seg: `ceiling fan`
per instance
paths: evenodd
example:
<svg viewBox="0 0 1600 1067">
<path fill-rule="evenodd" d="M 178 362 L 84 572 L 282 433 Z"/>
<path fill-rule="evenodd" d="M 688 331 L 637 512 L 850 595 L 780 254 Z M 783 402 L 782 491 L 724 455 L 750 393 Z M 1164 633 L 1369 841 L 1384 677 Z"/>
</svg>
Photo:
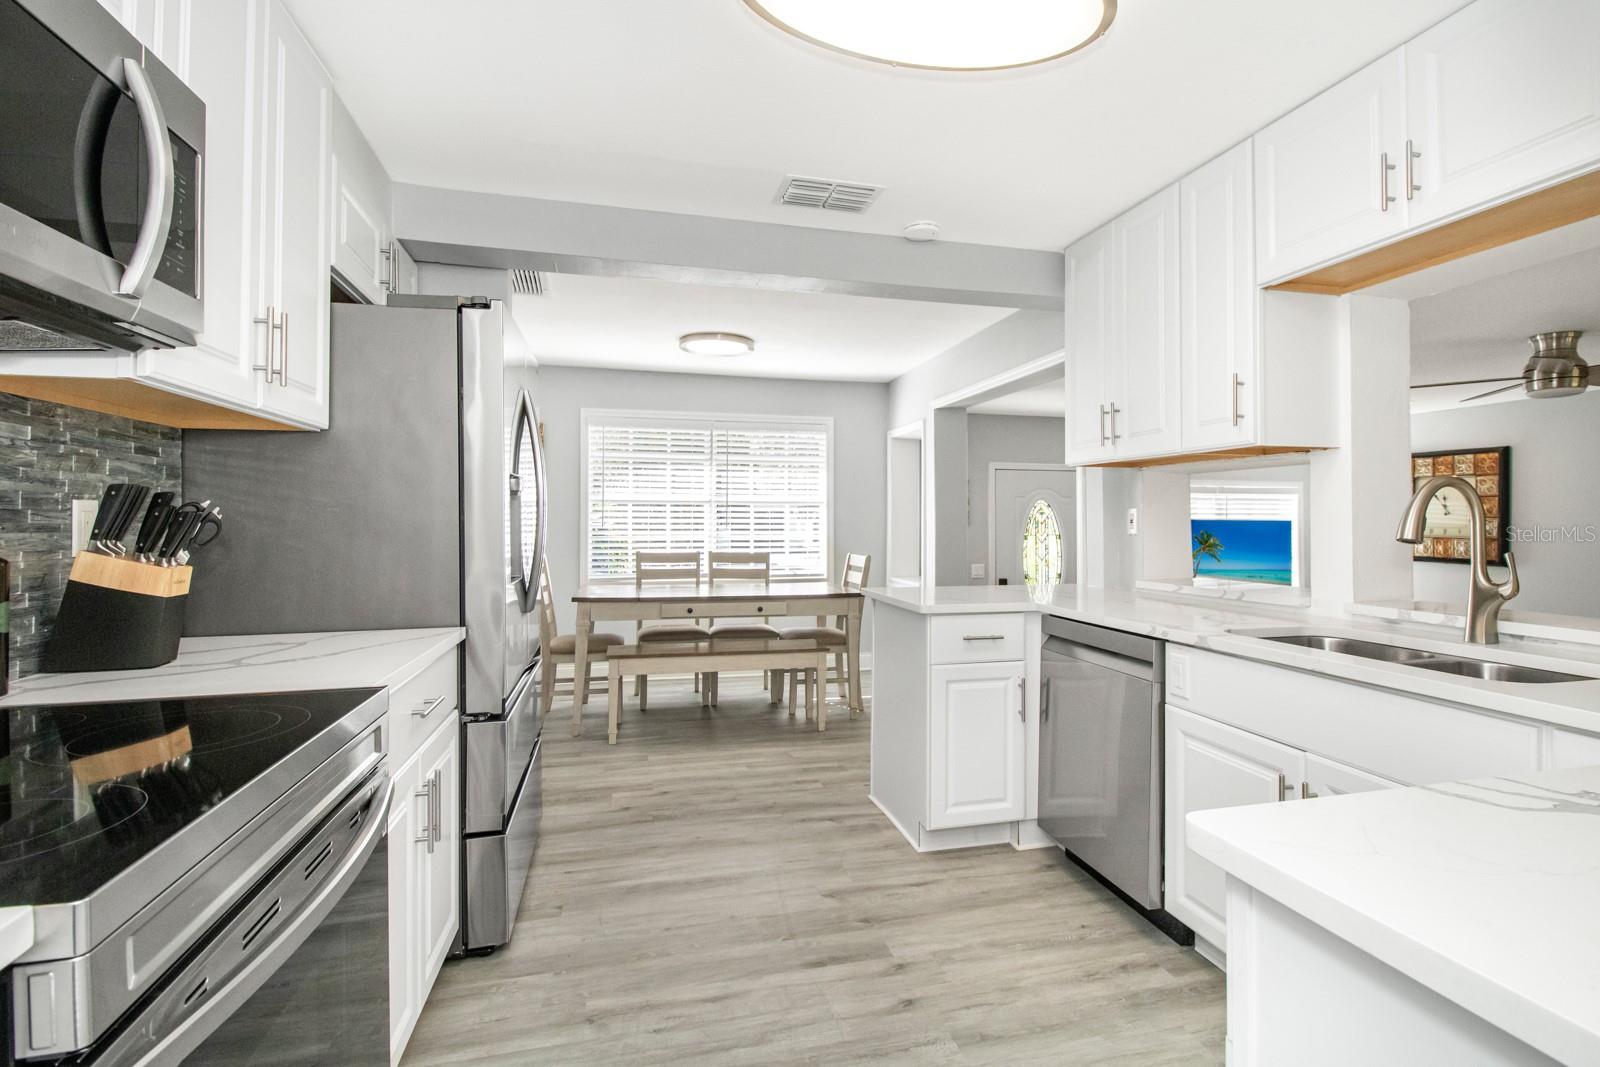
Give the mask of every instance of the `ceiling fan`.
<svg viewBox="0 0 1600 1067">
<path fill-rule="evenodd" d="M 1583 331 L 1568 330 L 1539 333 L 1528 338 L 1534 349 L 1520 376 L 1432 383 L 1412 387 L 1418 389 L 1477 384 L 1514 383 L 1463 399 L 1458 403 L 1465 403 L 1521 388 L 1530 399 L 1547 399 L 1580 394 L 1589 387 L 1590 367 L 1577 351 L 1577 342 Z"/>
</svg>

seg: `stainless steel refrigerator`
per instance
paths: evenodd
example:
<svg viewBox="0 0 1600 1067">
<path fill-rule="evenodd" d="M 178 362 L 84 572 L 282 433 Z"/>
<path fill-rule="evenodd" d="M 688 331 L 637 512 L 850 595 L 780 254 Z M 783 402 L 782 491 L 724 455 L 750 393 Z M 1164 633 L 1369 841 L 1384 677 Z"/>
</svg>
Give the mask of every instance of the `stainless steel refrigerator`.
<svg viewBox="0 0 1600 1067">
<path fill-rule="evenodd" d="M 508 941 L 537 840 L 540 811 L 537 585 L 547 523 L 543 459 L 536 408 L 537 370 L 503 303 L 479 298 L 391 296 L 391 306 L 333 306 L 330 426 L 321 433 L 189 431 L 184 440 L 185 498 L 214 500 L 224 508 L 225 535 L 208 548 L 189 597 L 187 635 L 466 626 L 462 663 L 462 950 L 487 950 Z"/>
</svg>

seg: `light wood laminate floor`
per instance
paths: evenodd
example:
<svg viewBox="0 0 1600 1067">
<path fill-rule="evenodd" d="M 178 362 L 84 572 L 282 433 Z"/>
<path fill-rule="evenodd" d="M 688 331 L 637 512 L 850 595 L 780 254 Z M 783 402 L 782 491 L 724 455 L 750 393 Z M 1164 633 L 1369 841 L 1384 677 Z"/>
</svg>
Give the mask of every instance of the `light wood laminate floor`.
<svg viewBox="0 0 1600 1067">
<path fill-rule="evenodd" d="M 561 699 L 545 728 L 544 831 L 512 943 L 492 956 L 446 963 L 404 1058 L 405 1067 L 447 1064 L 824 1064 L 860 1062 L 982 1064 L 1221 1064 L 1224 999 L 1222 974 L 1147 925 L 1054 850 L 1015 851 L 1006 846 L 917 855 L 867 798 L 869 720 L 853 720 L 835 703 L 827 732 L 819 735 L 765 702 L 752 680 L 725 678 L 720 709 L 702 712 L 686 683 L 658 679 L 643 718 L 629 702 L 619 745 L 604 742 L 604 697 L 591 701 L 583 739 L 570 738 Z"/>
</svg>

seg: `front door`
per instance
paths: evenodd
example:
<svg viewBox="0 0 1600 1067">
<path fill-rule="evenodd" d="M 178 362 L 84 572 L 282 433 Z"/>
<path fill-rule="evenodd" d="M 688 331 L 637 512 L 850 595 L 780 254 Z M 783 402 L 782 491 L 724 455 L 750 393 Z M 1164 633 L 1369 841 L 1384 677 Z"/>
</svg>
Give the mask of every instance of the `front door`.
<svg viewBox="0 0 1600 1067">
<path fill-rule="evenodd" d="M 1034 579 L 1048 585 L 1076 582 L 1076 471 L 1067 467 L 1000 467 L 996 468 L 990 520 L 993 548 L 993 579 L 998 584 L 1020 585 Z"/>
</svg>

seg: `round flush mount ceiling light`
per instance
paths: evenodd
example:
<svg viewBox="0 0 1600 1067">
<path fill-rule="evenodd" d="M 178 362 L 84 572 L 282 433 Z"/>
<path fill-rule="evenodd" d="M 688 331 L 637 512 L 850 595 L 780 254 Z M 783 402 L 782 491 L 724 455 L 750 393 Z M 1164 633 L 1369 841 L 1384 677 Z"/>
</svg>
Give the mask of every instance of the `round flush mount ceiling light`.
<svg viewBox="0 0 1600 1067">
<path fill-rule="evenodd" d="M 686 333 L 679 338 L 679 347 L 684 352 L 697 355 L 734 356 L 746 354 L 754 351 L 755 343 L 753 339 L 741 334 L 717 331 Z"/>
<path fill-rule="evenodd" d="M 1102 36 L 1115 18 L 1117 0 L 905 0 L 743 0 L 753 11 L 782 30 L 816 45 L 856 57 L 897 66 L 944 71 L 992 71 L 1044 63 L 1075 52 Z"/>
</svg>

